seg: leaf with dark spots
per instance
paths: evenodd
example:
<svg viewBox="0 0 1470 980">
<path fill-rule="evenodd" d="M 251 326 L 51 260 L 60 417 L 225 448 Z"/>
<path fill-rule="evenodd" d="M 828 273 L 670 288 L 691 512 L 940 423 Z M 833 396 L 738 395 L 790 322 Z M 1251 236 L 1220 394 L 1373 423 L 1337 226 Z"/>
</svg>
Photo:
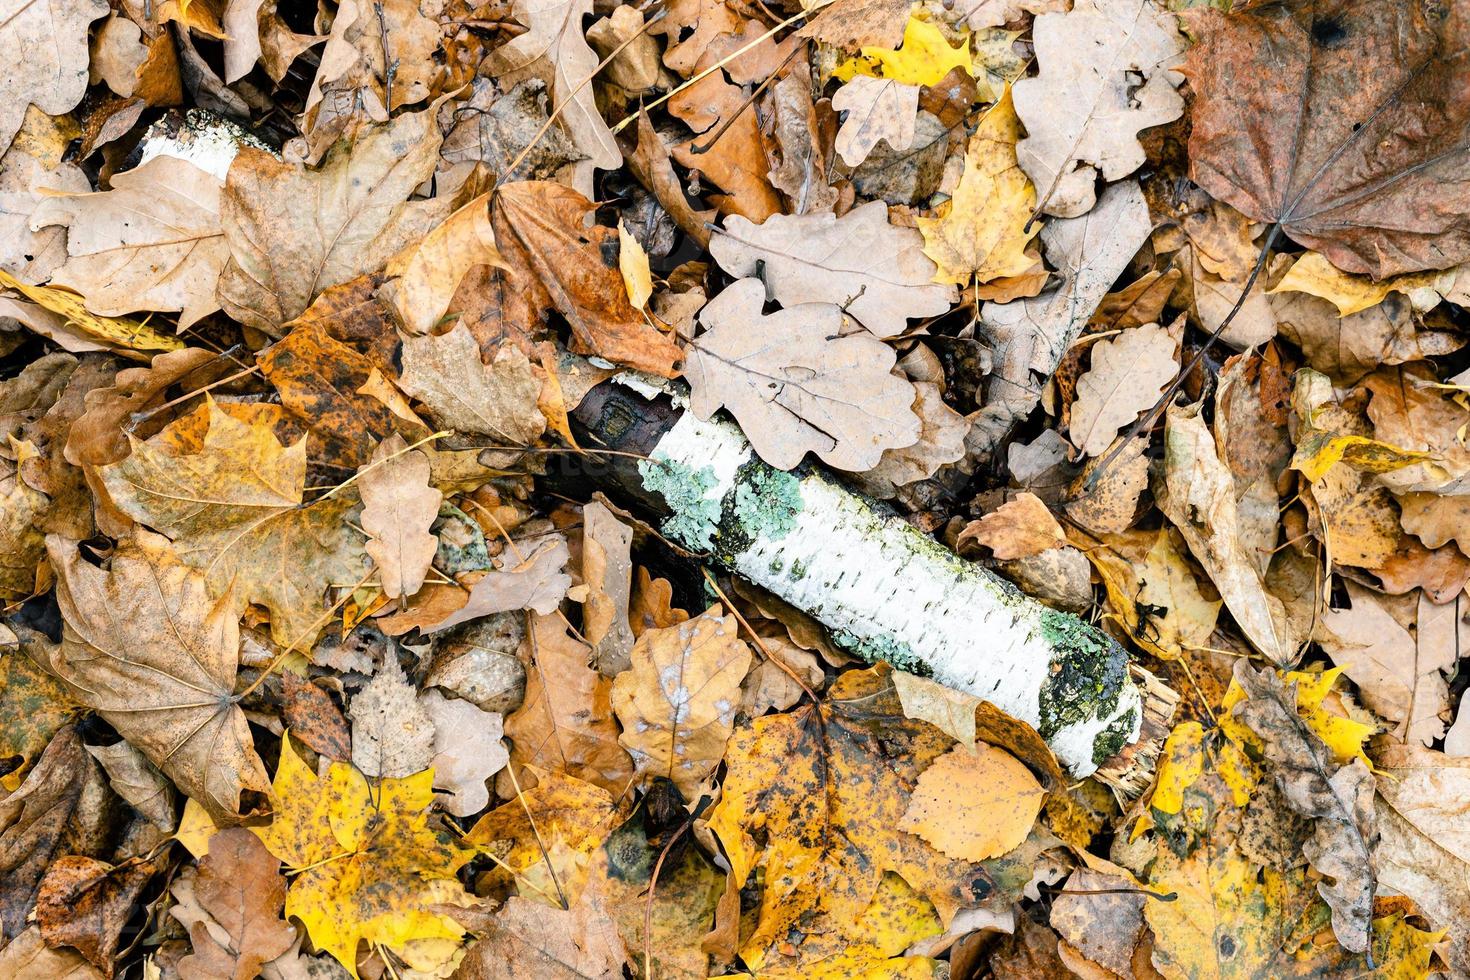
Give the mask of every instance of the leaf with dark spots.
<svg viewBox="0 0 1470 980">
<path fill-rule="evenodd" d="M 1470 59 L 1464 56 L 1470 36 L 1470 6 L 1463 2 L 1385 3 L 1374 0 L 1294 0 L 1253 5 L 1228 15 L 1211 7 L 1192 10 L 1187 19 L 1201 40 L 1188 54 L 1186 69 L 1196 94 L 1189 150 L 1192 178 L 1209 192 L 1257 220 L 1278 223 L 1293 239 L 1326 255 L 1340 270 L 1379 277 L 1456 265 L 1470 256 Z"/>
</svg>

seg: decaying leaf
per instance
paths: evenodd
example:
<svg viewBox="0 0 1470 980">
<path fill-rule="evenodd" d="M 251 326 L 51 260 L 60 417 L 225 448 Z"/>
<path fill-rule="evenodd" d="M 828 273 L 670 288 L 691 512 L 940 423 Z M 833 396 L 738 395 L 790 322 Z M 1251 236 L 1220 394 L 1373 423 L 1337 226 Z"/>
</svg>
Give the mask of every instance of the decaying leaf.
<svg viewBox="0 0 1470 980">
<path fill-rule="evenodd" d="M 266 792 L 268 784 L 244 715 L 233 699 L 239 642 L 237 608 L 231 595 L 217 600 L 208 591 L 205 577 L 183 564 L 163 537 L 138 528 L 132 540 L 114 556 L 110 572 L 86 562 L 76 543 L 54 536 L 47 541 L 50 558 L 59 574 L 57 599 L 64 611 L 67 626 L 62 647 L 49 664 L 81 702 L 97 711 L 215 817 L 236 820 L 243 791 Z"/>
<path fill-rule="evenodd" d="M 87 25 L 109 12 L 102 0 L 85 0 L 81 3 L 58 6 L 21 0 L 9 0 L 0 14 L 0 41 L 9 52 L 27 52 L 26 70 L 10 72 L 0 87 L 0 152 L 9 147 L 20 127 L 31 104 L 54 117 L 69 112 L 84 96 L 88 81 Z"/>
<path fill-rule="evenodd" d="M 685 370 L 691 386 L 693 412 L 706 419 L 723 405 L 737 418 L 763 460 L 783 470 L 795 467 L 807 452 L 813 452 L 829 464 L 842 469 L 865 470 L 877 464 L 884 450 L 910 445 L 920 437 L 919 419 L 912 413 L 913 389 L 909 382 L 888 373 L 896 359 L 888 347 L 864 332 L 843 334 L 844 315 L 838 307 L 824 303 L 801 304 L 767 316 L 760 314 L 766 290 L 758 279 L 748 278 L 735 282 L 700 311 L 704 331 L 690 348 Z"/>
<path fill-rule="evenodd" d="M 454 874 L 473 854 L 451 842 L 448 833 L 430 828 L 428 809 L 433 798 L 432 772 L 426 770 L 407 779 L 387 779 L 371 782 L 347 763 L 333 763 L 321 778 L 314 774 L 286 739 L 271 790 L 276 807 L 271 825 L 255 831 L 267 848 L 293 872 L 284 912 L 302 921 L 315 945 L 329 952 L 355 977 L 359 942 L 396 949 L 415 939 L 459 939 L 463 931 L 451 918 L 432 910 L 433 905 L 463 904 L 466 897 Z"/>
<path fill-rule="evenodd" d="M 722 759 L 740 701 L 740 686 L 751 665 L 752 651 L 738 636 L 734 616 L 722 616 L 717 606 L 682 624 L 643 632 L 632 650 L 632 668 L 617 677 L 612 688 L 612 704 L 624 729 L 619 741 L 632 755 L 639 775 L 669 778 L 688 800 L 698 799 L 702 786 Z"/>
<path fill-rule="evenodd" d="M 352 720 L 352 765 L 366 776 L 401 779 L 429 769 L 434 753 L 436 730 L 434 723 L 419 702 L 417 692 L 405 677 L 392 651 L 372 679 L 352 700 L 350 712 Z"/>
<path fill-rule="evenodd" d="M 1091 368 L 1077 381 L 1077 397 L 1072 406 L 1070 428 L 1072 440 L 1084 455 L 1097 456 L 1106 451 L 1121 427 L 1132 422 L 1156 402 L 1160 393 L 1179 373 L 1175 355 L 1176 343 L 1160 325 L 1149 324 L 1124 331 L 1120 336 L 1098 342 L 1091 347 Z"/>
<path fill-rule="evenodd" d="M 1456 187 L 1470 162 L 1464 142 L 1469 115 L 1463 102 L 1451 95 L 1463 82 L 1467 68 L 1458 55 L 1461 18 L 1419 7 L 1347 3 L 1322 22 L 1314 2 L 1293 2 L 1225 14 L 1206 8 L 1190 22 L 1201 41 L 1190 51 L 1186 71 L 1197 94 L 1189 149 L 1192 178 L 1206 190 L 1255 219 L 1279 223 L 1294 239 L 1321 252 L 1341 270 L 1380 277 L 1450 266 L 1470 257 L 1470 228 L 1457 216 Z"/>
</svg>

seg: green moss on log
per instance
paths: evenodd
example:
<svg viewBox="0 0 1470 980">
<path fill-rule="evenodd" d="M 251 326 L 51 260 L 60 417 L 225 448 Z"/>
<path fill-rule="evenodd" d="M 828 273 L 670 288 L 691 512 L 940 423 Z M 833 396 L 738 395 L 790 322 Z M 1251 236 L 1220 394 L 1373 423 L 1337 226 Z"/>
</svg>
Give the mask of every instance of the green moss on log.
<svg viewBox="0 0 1470 980">
<path fill-rule="evenodd" d="M 1115 709 L 1127 681 L 1127 663 L 1114 642 L 1099 630 L 1074 616 L 1047 609 L 1041 616 L 1040 627 L 1044 640 L 1057 651 L 1051 662 L 1051 676 L 1041 688 L 1038 701 L 1041 735 L 1048 740 L 1068 726 L 1080 721 L 1109 714 Z"/>
</svg>

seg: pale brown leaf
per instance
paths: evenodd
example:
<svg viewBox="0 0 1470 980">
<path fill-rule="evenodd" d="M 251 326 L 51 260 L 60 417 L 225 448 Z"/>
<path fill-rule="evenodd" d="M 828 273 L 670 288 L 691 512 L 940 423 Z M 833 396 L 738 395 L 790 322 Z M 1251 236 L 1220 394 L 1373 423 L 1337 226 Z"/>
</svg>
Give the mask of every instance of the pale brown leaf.
<svg viewBox="0 0 1470 980">
<path fill-rule="evenodd" d="M 419 451 L 405 452 L 407 445 L 401 436 L 395 435 L 381 443 L 372 459 L 359 473 L 357 485 L 364 504 L 360 524 L 369 536 L 365 549 L 378 567 L 380 584 L 389 598 L 414 595 L 422 585 L 439 543 L 429 529 L 437 517 L 443 494 L 429 485 L 430 465 L 428 457 Z"/>
<path fill-rule="evenodd" d="M 1118 336 L 1093 344 L 1091 352 L 1091 368 L 1077 381 L 1077 397 L 1072 406 L 1070 428 L 1072 441 L 1085 456 L 1097 456 L 1106 450 L 1122 427 L 1133 422 L 1140 414 L 1154 405 L 1160 393 L 1178 374 L 1174 340 L 1159 324 L 1149 324 L 1124 331 Z"/>
</svg>

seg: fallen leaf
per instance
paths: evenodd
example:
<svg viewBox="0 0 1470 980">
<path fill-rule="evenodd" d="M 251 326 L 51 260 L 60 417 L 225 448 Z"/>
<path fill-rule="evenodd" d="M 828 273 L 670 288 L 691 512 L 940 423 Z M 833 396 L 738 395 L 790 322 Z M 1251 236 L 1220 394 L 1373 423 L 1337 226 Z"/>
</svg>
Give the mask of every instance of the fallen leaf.
<svg viewBox="0 0 1470 980">
<path fill-rule="evenodd" d="M 1160 509 L 1177 528 L 1219 592 L 1225 604 L 1251 643 L 1270 661 L 1281 666 L 1294 663 L 1303 640 L 1288 617 L 1285 603 L 1267 590 L 1262 571 L 1239 537 L 1239 517 L 1231 474 L 1220 459 L 1214 439 L 1194 409 L 1171 407 L 1166 414 L 1164 472 L 1154 486 Z"/>
<path fill-rule="evenodd" d="M 919 218 L 916 222 L 925 240 L 925 253 L 940 267 L 934 281 L 963 285 L 1028 274 L 1040 261 L 1027 249 L 1040 227 L 1031 218 L 1036 199 L 1034 187 L 1016 163 L 1016 148 L 1021 129 L 1009 90 L 985 114 L 967 145 L 963 173 L 948 204 L 939 209 L 937 218 Z"/>
<path fill-rule="evenodd" d="M 590 591 L 583 605 L 583 637 L 593 648 L 593 664 L 604 676 L 614 677 L 631 667 L 630 657 L 635 638 L 629 619 L 632 566 L 630 549 L 634 530 L 620 521 L 602 502 L 594 501 L 583 507 L 582 580 Z"/>
<path fill-rule="evenodd" d="M 342 522 L 355 503 L 345 494 L 302 505 L 306 465 L 305 440 L 284 448 L 267 424 L 241 421 L 211 399 L 146 442 L 130 437 L 133 453 L 121 461 L 98 469 L 115 505 L 128 515 L 171 536 L 179 556 L 187 564 L 203 570 L 212 587 L 222 591 L 232 586 L 239 598 L 270 609 L 272 637 L 279 644 L 308 641 L 325 623 L 327 587 L 350 585 L 361 577 L 364 555 L 358 533 Z"/>
<path fill-rule="evenodd" d="M 269 851 L 293 873 L 285 906 L 285 916 L 300 919 L 315 945 L 331 954 L 356 978 L 357 948 L 361 941 L 397 950 L 413 939 L 460 939 L 463 930 L 449 917 L 432 909 L 435 905 L 466 904 L 470 900 L 453 875 L 474 853 L 455 845 L 447 832 L 430 828 L 428 811 L 433 799 L 432 772 L 426 770 L 407 779 L 386 779 L 372 784 L 348 763 L 334 762 L 322 777 L 315 775 L 285 738 L 272 789 L 276 809 L 271 825 L 254 830 Z"/>
<path fill-rule="evenodd" d="M 74 947 L 107 978 L 113 975 L 114 963 L 133 904 L 158 869 L 150 860 L 115 868 L 99 859 L 67 853 L 51 863 L 37 893 L 35 914 L 42 936 L 48 945 Z"/>
<path fill-rule="evenodd" d="M 198 902 L 224 932 L 227 942 L 221 943 L 203 922 L 189 928 L 194 951 L 179 962 L 180 980 L 253 980 L 262 965 L 285 953 L 296 940 L 296 931 L 280 918 L 287 891 L 279 860 L 270 854 L 255 834 L 242 828 L 229 828 L 213 836 L 208 855 L 201 859 L 192 890 Z"/>
<path fill-rule="evenodd" d="M 37 926 L 31 926 L 12 939 L 0 952 L 0 974 L 15 980 L 102 980 L 103 974 L 88 962 L 75 950 L 68 947 L 53 949 L 46 945 Z"/>
<path fill-rule="evenodd" d="M 53 224 L 67 227 L 67 262 L 53 272 L 51 284 L 76 290 L 94 313 L 111 316 L 142 310 L 179 311 L 180 332 L 219 308 L 214 287 L 229 256 L 220 217 L 220 197 L 224 182 L 187 161 L 170 155 L 150 159 L 135 169 L 113 175 L 107 192 L 48 197 L 32 213 L 31 224 L 36 230 Z"/>
<path fill-rule="evenodd" d="M 723 73 L 715 72 L 693 83 L 670 99 L 669 112 L 684 123 L 697 135 L 672 147 L 671 157 L 683 166 L 707 176 L 724 193 L 710 196 L 720 213 L 738 215 L 758 223 L 782 211 L 781 200 L 771 183 L 769 139 L 754 116 L 746 111 L 746 90 L 725 80 Z M 727 123 L 718 141 L 713 138 Z M 711 4 L 714 9 L 722 9 L 724 4 Z M 704 150 L 696 154 L 696 146 Z"/>
<path fill-rule="evenodd" d="M 833 73 L 835 77 L 845 80 L 864 74 L 891 79 L 903 84 L 926 86 L 936 86 L 954 67 L 969 72 L 973 69 L 967 36 L 962 38 L 965 43 L 953 46 L 935 22 L 911 16 L 905 26 L 901 45 L 896 50 L 872 46 L 863 47 L 860 57 L 840 65 Z"/>
<path fill-rule="evenodd" d="M 430 469 L 428 457 L 418 451 L 407 451 L 407 445 L 400 436 L 395 435 L 382 442 L 367 466 L 359 471 L 358 488 L 364 504 L 360 524 L 369 536 L 364 548 L 378 568 L 380 585 L 387 597 L 412 596 L 422 586 L 437 549 L 438 540 L 429 530 L 437 516 L 443 495 L 429 485 Z"/>
<path fill-rule="evenodd" d="M 1324 254 L 1339 270 L 1382 278 L 1400 273 L 1452 266 L 1470 257 L 1470 230 L 1455 215 L 1458 183 L 1470 163 L 1464 145 L 1469 112 L 1449 94 L 1462 84 L 1467 68 L 1456 56 L 1458 19 L 1431 15 L 1419 8 L 1354 3 L 1335 10 L 1325 37 L 1316 4 L 1296 2 L 1225 13 L 1207 7 L 1191 14 L 1190 30 L 1200 40 L 1189 51 L 1185 69 L 1196 95 L 1189 146 L 1190 177 L 1205 190 L 1256 220 L 1278 223 L 1293 239 Z"/>
<path fill-rule="evenodd" d="M 47 543 L 50 559 L 58 574 L 57 596 L 66 624 L 62 648 L 49 665 L 80 700 L 101 715 L 213 815 L 227 821 L 237 819 L 242 791 L 266 792 L 268 784 L 244 715 L 233 699 L 239 642 L 236 608 L 230 595 L 215 601 L 203 576 L 181 563 L 164 537 L 140 529 L 119 549 L 108 572 L 84 560 L 75 542 L 52 536 Z"/>
<path fill-rule="evenodd" d="M 1158 324 L 1150 324 L 1126 330 L 1116 337 L 1100 341 L 1091 347 L 1091 368 L 1077 381 L 1077 397 L 1072 406 L 1070 428 L 1072 441 L 1085 456 L 1098 456 L 1108 449 L 1120 429 L 1134 421 L 1158 400 L 1159 395 L 1178 373 L 1175 340 Z"/>
<path fill-rule="evenodd" d="M 83 707 L 46 668 L 53 656 L 48 650 L 53 646 L 43 634 L 22 630 L 19 645 L 0 659 L 0 762 L 7 770 L 0 780 L 0 789 L 14 791 L 55 734 L 79 713 Z"/>
<path fill-rule="evenodd" d="M 117 372 L 111 385 L 93 389 L 85 395 L 86 412 L 72 423 L 66 440 L 64 453 L 67 461 L 76 466 L 99 465 L 116 462 L 126 456 L 130 450 L 123 423 L 159 402 L 167 389 L 215 358 L 210 351 L 197 348 L 185 349 L 156 355 L 149 367 L 130 368 Z"/>
<path fill-rule="evenodd" d="M 1288 686 L 1270 669 L 1258 672 L 1242 659 L 1237 665 L 1234 677 L 1248 698 L 1233 709 L 1234 716 L 1261 737 L 1264 754 L 1275 770 L 1276 780 L 1291 808 L 1314 820 L 1314 837 L 1302 849 L 1310 865 L 1327 879 L 1318 884 L 1318 891 L 1332 909 L 1332 929 L 1339 943 L 1350 952 L 1363 952 L 1372 940 L 1371 915 L 1376 882 L 1373 869 L 1373 848 L 1377 838 L 1374 820 L 1373 799 L 1374 777 L 1359 759 L 1334 769 L 1327 746 L 1298 715 L 1296 685 Z"/>
<path fill-rule="evenodd" d="M 171 834 L 175 828 L 175 791 L 172 784 L 139 750 L 125 740 L 109 746 L 85 746 L 88 752 L 101 765 L 107 776 L 109 786 L 136 811 L 146 818 L 164 834 Z"/>
<path fill-rule="evenodd" d="M 937 316 L 947 310 L 954 293 L 951 287 L 934 283 L 936 266 L 923 252 L 923 237 L 915 230 L 890 224 L 885 204 L 875 201 L 853 209 L 839 219 L 834 214 L 774 215 L 757 225 L 739 216 L 729 217 L 710 243 L 710 252 L 725 271 L 737 277 L 760 275 L 765 284 L 765 297 L 788 307 L 817 302 L 836 304 L 879 337 L 895 336 L 906 330 L 908 318 Z"/>
<path fill-rule="evenodd" d="M 781 470 L 795 467 L 807 452 L 814 452 L 828 464 L 841 469 L 866 470 L 878 463 L 884 450 L 913 444 L 921 434 L 919 419 L 912 413 L 913 389 L 909 383 L 888 373 L 896 360 L 891 348 L 865 333 L 841 334 L 844 317 L 837 306 L 807 303 L 766 316 L 760 313 L 766 291 L 758 279 L 742 279 L 731 285 L 701 310 L 700 319 L 705 329 L 690 348 L 684 371 L 692 388 L 691 409 L 705 420 L 725 406 L 739 421 L 762 459 Z"/>
<path fill-rule="evenodd" d="M 1046 793 L 1023 763 L 1002 750 L 981 742 L 972 749 L 958 746 L 933 761 L 920 775 L 906 811 L 898 824 L 898 829 L 917 834 L 947 856 L 976 862 L 1005 854 L 1023 843 L 1039 813 Z"/>
<path fill-rule="evenodd" d="M 750 649 L 739 637 L 734 617 L 720 615 L 720 607 L 715 607 L 680 625 L 646 631 L 640 635 L 632 651 L 632 668 L 616 677 L 612 687 L 612 705 L 624 730 L 618 741 L 632 754 L 638 776 L 670 778 L 687 800 L 695 800 L 722 759 L 740 701 L 740 686 L 753 661 Z"/>
<path fill-rule="evenodd" d="M 908 149 L 914 141 L 914 128 L 920 89 L 918 85 L 904 84 L 889 78 L 877 78 L 866 75 L 856 75 L 831 97 L 832 110 L 847 113 L 838 132 L 834 148 L 848 166 L 855 167 L 862 163 L 880 140 L 887 142 L 891 149 L 900 151 Z"/>
<path fill-rule="evenodd" d="M 346 720 L 328 692 L 322 687 L 287 669 L 281 671 L 282 699 L 281 721 L 293 736 L 321 755 L 334 761 L 345 761 L 351 758 L 351 736 Z"/>
<path fill-rule="evenodd" d="M 99 0 L 85 0 L 81 3 L 62 7 L 9 0 L 0 14 L 0 41 L 9 52 L 30 52 L 24 70 L 9 73 L 0 87 L 4 108 L 0 113 L 0 152 L 9 147 L 21 127 L 30 104 L 50 116 L 59 116 L 70 111 L 83 99 L 88 83 L 88 24 L 110 13 L 107 5 Z"/>
<path fill-rule="evenodd" d="M 617 263 L 604 258 L 602 243 L 616 241 L 616 231 L 595 225 L 587 228 L 583 220 L 594 205 L 575 191 L 558 184 L 540 181 L 519 181 L 499 186 L 491 209 L 495 235 L 501 254 L 510 268 L 531 317 L 538 318 L 553 308 L 565 317 L 572 330 L 572 351 L 603 356 L 611 361 L 669 377 L 681 353 L 673 341 L 649 324 L 629 301 Z"/>
<path fill-rule="evenodd" d="M 497 980 L 529 969 L 545 980 L 621 980 L 627 952 L 609 912 L 595 892 L 586 892 L 571 909 L 548 909 L 542 904 L 514 895 L 485 923 L 482 938 L 470 947 L 457 975 L 467 980 Z"/>
<path fill-rule="evenodd" d="M 961 530 L 955 548 L 963 553 L 965 546 L 971 542 L 990 548 L 997 559 L 1010 560 L 1031 556 L 1046 550 L 1065 546 L 1066 538 L 1061 527 L 1042 501 L 1033 494 L 1022 492 Z"/>
<path fill-rule="evenodd" d="M 555 612 L 571 584 L 571 578 L 563 571 L 570 556 L 565 538 L 557 536 L 541 543 L 530 554 L 516 554 L 516 564 L 486 572 L 471 588 L 465 604 L 445 617 L 420 627 L 426 633 L 438 632 L 481 617 L 514 610 L 531 609 L 544 616 Z"/>
<path fill-rule="evenodd" d="M 1390 277 L 1377 282 L 1366 276 L 1348 274 L 1338 269 L 1321 253 L 1307 252 L 1296 260 L 1286 274 L 1271 289 L 1271 293 L 1291 291 L 1305 292 L 1333 303 L 1340 316 L 1347 316 L 1378 305 L 1392 292 L 1405 293 L 1417 307 L 1423 305 L 1427 309 L 1438 302 L 1440 294 L 1436 287 L 1442 276 L 1434 272 L 1416 273 Z M 1422 305 L 1416 292 L 1424 290 L 1433 296 L 1432 302 Z M 1444 273 L 1446 289 L 1453 280 L 1453 272 Z"/>
<path fill-rule="evenodd" d="M 366 776 L 401 779 L 429 769 L 434 753 L 436 730 L 434 723 L 419 702 L 417 691 L 406 679 L 396 657 L 391 651 L 370 682 L 353 697 L 349 711 L 352 721 L 352 765 Z"/>
<path fill-rule="evenodd" d="M 1171 15 L 1147 0 L 1078 0 L 1068 13 L 1039 13 L 1032 25 L 1039 74 L 1016 81 L 1013 90 L 1016 111 L 1029 134 L 1016 145 L 1019 164 L 1035 185 L 1046 213 L 1068 218 L 1090 211 L 1095 202 L 1094 183 L 1099 176 L 1110 183 L 1128 175 L 1144 164 L 1145 152 L 1137 137 L 1140 130 L 1175 120 L 1183 113 L 1184 101 L 1175 90 L 1180 80 L 1174 68 L 1186 45 Z"/>
<path fill-rule="evenodd" d="M 408 202 L 413 190 L 432 174 L 441 140 L 431 111 L 401 114 L 389 125 L 373 129 L 354 143 L 332 151 L 318 170 L 282 162 L 263 150 L 243 146 L 231 165 L 221 201 L 221 221 L 231 256 L 219 279 L 218 300 L 231 318 L 278 336 L 283 324 L 300 315 L 323 290 L 376 270 L 404 246 L 421 238 L 445 213 L 442 201 Z"/>
<path fill-rule="evenodd" d="M 82 170 L 73 163 L 62 161 L 72 137 L 68 117 L 54 118 L 33 107 L 25 110 L 24 120 L 9 149 L 2 152 L 4 166 L 0 170 L 0 243 L 0 267 L 26 283 L 43 283 L 66 258 L 65 231 L 51 225 L 32 232 L 30 226 L 31 214 L 48 197 L 46 192 L 83 193 L 91 190 L 91 184 Z"/>
<path fill-rule="evenodd" d="M 485 781 L 508 764 L 509 754 L 503 743 L 502 717 L 498 712 L 485 711 L 466 700 L 444 697 L 439 691 L 431 690 L 420 695 L 419 704 L 432 723 L 435 732 L 434 753 L 430 765 L 435 774 L 434 781 L 447 811 L 457 817 L 468 817 L 483 810 L 490 800 Z"/>
<path fill-rule="evenodd" d="M 391 299 L 406 330 L 413 335 L 431 332 L 440 322 L 465 275 L 476 266 L 500 266 L 502 261 L 496 248 L 489 210 L 489 193 L 475 198 L 462 206 L 419 240 L 410 244 L 388 263 L 387 274 L 398 278 L 391 284 Z"/>
<path fill-rule="evenodd" d="M 0 287 L 7 287 L 20 293 L 37 306 L 54 315 L 55 326 L 64 329 L 74 328 L 82 334 L 86 341 L 102 345 L 82 346 L 81 350 L 113 349 L 122 352 L 173 351 L 182 349 L 184 344 L 172 336 L 156 330 L 145 323 L 131 318 L 102 316 L 88 311 L 81 296 L 71 291 L 57 287 L 27 285 L 0 269 Z M 33 330 L 52 336 L 36 322 L 19 316 L 20 310 L 12 302 L 6 315 L 17 317 Z M 58 334 L 53 339 L 64 346 L 67 338 Z"/>
<path fill-rule="evenodd" d="M 586 41 L 582 26 L 584 17 L 592 13 L 591 0 L 516 0 L 511 13 L 528 30 L 492 52 L 485 67 L 486 73 L 510 86 L 533 72 L 542 77 L 575 147 L 598 169 L 608 170 L 618 167 L 622 159 L 610 131 L 596 105 L 593 89 L 587 82 L 599 68 L 599 58 Z"/>
<path fill-rule="evenodd" d="M 915 398 L 912 410 L 920 418 L 921 430 L 918 441 L 909 446 L 885 450 L 876 467 L 853 476 L 853 483 L 864 492 L 877 497 L 888 498 L 897 495 L 899 488 L 930 478 L 949 464 L 961 461 L 965 455 L 964 439 L 970 427 L 966 419 L 945 402 L 940 386 L 931 382 L 915 381 Z"/>
<path fill-rule="evenodd" d="M 408 394 L 422 402 L 436 423 L 461 435 L 486 436 L 509 447 L 533 443 L 544 431 L 547 421 L 536 405 L 543 386 L 526 355 L 510 344 L 499 349 L 490 364 L 483 364 L 479 344 L 464 323 L 456 323 L 446 334 L 405 337 L 402 350 L 403 372 L 398 385 Z"/>
<path fill-rule="evenodd" d="M 621 797 L 633 777 L 635 764 L 621 744 L 612 711 L 613 683 L 586 665 L 591 650 L 568 633 L 565 624 L 555 617 L 531 615 L 526 644 L 530 654 L 524 705 L 505 720 L 504 731 L 513 744 L 511 756 L 514 765 L 532 765 L 587 781 Z"/>
</svg>

